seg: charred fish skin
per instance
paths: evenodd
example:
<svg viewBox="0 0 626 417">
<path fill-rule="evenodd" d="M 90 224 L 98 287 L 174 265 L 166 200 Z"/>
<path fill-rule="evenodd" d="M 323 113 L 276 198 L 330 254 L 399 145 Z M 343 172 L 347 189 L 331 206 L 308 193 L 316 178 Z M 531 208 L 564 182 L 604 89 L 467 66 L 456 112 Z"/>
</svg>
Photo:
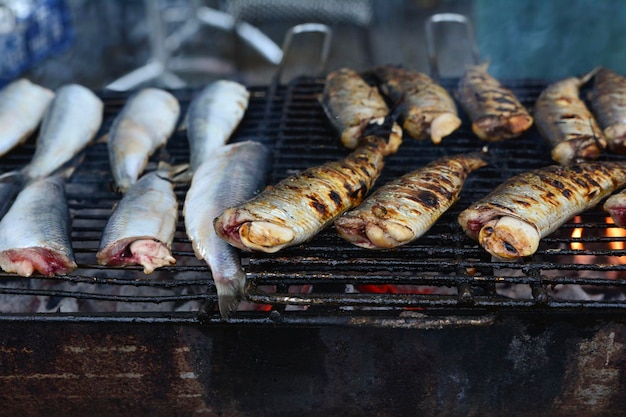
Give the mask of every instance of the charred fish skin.
<svg viewBox="0 0 626 417">
<path fill-rule="evenodd" d="M 440 144 L 443 138 L 449 135 L 460 127 L 461 123 L 455 102 L 446 89 L 441 86 L 429 76 L 423 73 L 406 69 L 398 66 L 386 65 L 374 69 L 375 74 L 381 83 L 381 90 L 395 102 L 403 99 L 403 109 L 402 116 L 403 122 L 402 129 L 415 139 L 420 140 L 430 137 L 433 143 Z"/>
<path fill-rule="evenodd" d="M 191 102 L 186 116 L 187 122 L 187 132 L 190 149 L 190 161 L 191 167 L 190 172 L 194 172 L 203 162 L 210 159 L 213 152 L 228 142 L 245 115 L 249 103 L 250 93 L 244 85 L 231 80 L 217 80 L 204 88 Z"/>
<path fill-rule="evenodd" d="M 21 78 L 12 82 L 0 90 L 0 156 L 4 155 L 17 146 L 25 142 L 39 125 L 45 113 L 55 94 L 52 90 L 34 83 L 24 78 Z"/>
<path fill-rule="evenodd" d="M 216 218 L 214 225 L 216 233 L 230 244 L 242 250 L 275 253 L 286 247 L 297 245 L 311 239 L 344 212 L 360 204 L 377 180 L 384 165 L 383 156 L 387 142 L 371 136 L 371 140 L 367 141 L 341 160 L 328 162 L 319 166 L 312 167 L 282 180 L 274 186 L 270 186 L 250 200 L 240 205 L 228 208 Z"/>
<path fill-rule="evenodd" d="M 371 123 L 382 123 L 383 119 L 389 114 L 389 109 L 383 97 L 376 86 L 369 85 L 357 71 L 344 67 L 331 72 L 326 76 L 323 90 L 320 101 L 329 120 L 340 134 L 342 144 L 349 149 L 356 149 L 362 139 L 366 126 Z M 385 155 L 396 153 L 402 142 L 402 128 L 394 122 L 388 145 L 385 149 Z"/>
<path fill-rule="evenodd" d="M 593 87 L 591 91 L 591 104 L 593 112 L 599 125 L 603 132 L 608 144 L 608 148 L 613 152 L 621 154 L 626 154 L 626 77 L 618 73 L 607 68 L 599 68 L 594 77 Z"/>
<path fill-rule="evenodd" d="M 469 237 L 478 241 L 485 250 L 499 259 L 514 260 L 534 254 L 542 238 L 550 234 L 572 217 L 596 205 L 603 199 L 626 184 L 626 162 L 587 162 L 568 166 L 554 165 L 521 173 L 508 179 L 483 198 L 474 203 L 458 215 L 458 222 Z"/>
<path fill-rule="evenodd" d="M 228 207 L 244 203 L 264 188 L 271 163 L 271 150 L 259 142 L 245 141 L 226 145 L 216 150 L 210 158 L 200 165 L 194 173 L 191 185 L 186 195 L 183 210 L 186 232 L 191 242 L 196 257 L 205 261 L 209 267 L 217 290 L 219 311 L 224 318 L 228 318 L 237 307 L 244 295 L 245 273 L 241 264 L 240 252 L 217 235 L 213 226 L 213 220 Z"/>
<path fill-rule="evenodd" d="M 472 130 L 482 140 L 492 142 L 510 139 L 518 137 L 532 126 L 533 118 L 529 112 L 520 102 L 516 96 L 510 89 L 506 88 L 495 78 L 487 72 L 488 63 L 470 66 L 465 72 L 459 83 L 457 91 L 457 97 L 461 105 L 472 121 Z"/>
<path fill-rule="evenodd" d="M 363 201 L 359 206 L 336 219 L 334 224 L 339 235 L 347 241 L 355 245 L 369 249 L 389 249 L 410 243 L 425 234 L 450 207 L 458 201 L 462 188 L 467 177 L 471 172 L 486 165 L 487 161 L 484 154 L 477 153 L 465 155 L 455 155 L 439 158 L 423 167 L 381 186 Z"/>
<path fill-rule="evenodd" d="M 136 182 L 143 172 L 151 155 L 159 148 L 164 146 L 176 127 L 180 113 L 180 104 L 174 95 L 162 89 L 149 87 L 142 89 L 130 96 L 123 108 L 114 120 L 109 133 L 108 144 L 109 160 L 116 188 L 120 192 L 125 192 Z"/>
<path fill-rule="evenodd" d="M 563 165 L 594 160 L 598 158 L 607 144 L 606 139 L 596 120 L 585 103 L 579 96 L 581 86 L 586 83 L 593 74 L 592 72 L 582 77 L 569 77 L 555 82 L 549 85 L 542 91 L 535 104 L 534 111 L 535 122 L 540 133 L 549 143 L 552 148 L 551 155 L 554 161 Z"/>
<path fill-rule="evenodd" d="M 145 274 L 151 274 L 155 269 L 175 264 L 177 260 L 172 256 L 171 249 L 178 218 L 178 201 L 174 192 L 173 176 L 180 171 L 182 167 L 173 167 L 167 166 L 145 174 L 127 190 L 115 207 L 105 226 L 96 257 L 98 264 L 112 266 L 142 265 Z"/>
<path fill-rule="evenodd" d="M 49 277 L 68 274 L 77 268 L 70 239 L 71 218 L 66 199 L 64 179 L 58 176 L 49 176 L 32 182 L 25 187 L 18 195 L 10 209 L 0 222 L 0 266 L 4 271 L 26 277 L 31 276 L 35 271 Z"/>
<path fill-rule="evenodd" d="M 52 174 L 84 149 L 94 138 L 102 123 L 104 105 L 101 99 L 86 87 L 76 84 L 69 84 L 61 87 L 57 90 L 54 98 L 46 112 L 39 133 L 35 152 L 29 164 L 24 168 L 23 173 L 30 179 L 41 178 Z"/>
</svg>

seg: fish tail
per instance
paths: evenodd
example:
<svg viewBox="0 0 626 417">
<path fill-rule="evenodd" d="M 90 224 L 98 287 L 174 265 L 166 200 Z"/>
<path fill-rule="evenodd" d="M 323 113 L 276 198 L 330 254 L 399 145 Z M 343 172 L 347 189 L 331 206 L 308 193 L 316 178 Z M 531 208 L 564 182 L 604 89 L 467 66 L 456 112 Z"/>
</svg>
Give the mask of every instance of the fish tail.
<svg viewBox="0 0 626 417">
<path fill-rule="evenodd" d="M 215 283 L 218 296 L 218 305 L 221 316 L 225 319 L 228 319 L 237 308 L 243 297 L 243 286 L 245 278 L 244 274 L 242 273 L 232 279 L 220 280 L 216 280 Z"/>
<path fill-rule="evenodd" d="M 70 179 L 76 170 L 81 164 L 85 158 L 85 152 L 80 152 L 74 156 L 66 162 L 50 173 L 49 176 L 58 176 L 66 180 Z M 23 176 L 23 180 L 36 180 L 41 178 L 41 175 L 33 175 L 32 173 L 30 164 L 20 171 Z"/>
<path fill-rule="evenodd" d="M 223 319 L 228 319 L 237 308 L 243 296 L 243 280 L 238 279 L 231 279 L 224 282 L 215 282 L 215 287 L 217 290 L 217 302 Z"/>
</svg>

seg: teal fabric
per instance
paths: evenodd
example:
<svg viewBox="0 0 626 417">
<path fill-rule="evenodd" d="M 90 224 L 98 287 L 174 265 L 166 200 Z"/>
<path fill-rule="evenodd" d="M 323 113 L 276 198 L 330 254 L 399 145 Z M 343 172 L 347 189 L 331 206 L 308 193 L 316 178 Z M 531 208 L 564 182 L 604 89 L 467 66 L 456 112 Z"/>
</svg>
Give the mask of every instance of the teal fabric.
<svg viewBox="0 0 626 417">
<path fill-rule="evenodd" d="M 603 65 L 626 75 L 626 1 L 620 0 L 474 0 L 473 19 L 481 59 L 490 61 L 489 73 L 499 78 L 534 79 L 555 79 L 584 73 L 599 65 Z"/>
</svg>

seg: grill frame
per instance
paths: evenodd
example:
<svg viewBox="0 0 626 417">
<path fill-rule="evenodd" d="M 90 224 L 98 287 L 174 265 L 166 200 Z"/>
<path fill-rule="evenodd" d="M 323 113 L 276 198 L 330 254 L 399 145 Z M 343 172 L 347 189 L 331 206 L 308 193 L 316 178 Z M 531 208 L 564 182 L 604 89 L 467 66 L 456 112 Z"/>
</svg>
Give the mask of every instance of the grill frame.
<svg viewBox="0 0 626 417">
<path fill-rule="evenodd" d="M 438 326 L 483 325 L 492 323 L 494 315 L 549 313 L 618 315 L 626 309 L 626 300 L 560 300 L 549 295 L 551 286 L 577 284 L 595 288 L 599 293 L 612 286 L 624 293 L 626 279 L 601 278 L 608 270 L 623 275 L 626 265 L 585 265 L 555 261 L 555 249 L 568 258 L 581 253 L 562 246 L 571 242 L 568 231 L 576 227 L 593 230 L 608 227 L 599 221 L 604 216 L 598 208 L 585 213 L 581 224 L 567 223 L 552 235 L 545 238 L 532 260 L 517 264 L 491 261 L 486 252 L 464 235 L 454 219 L 461 210 L 508 177 L 526 170 L 551 164 L 548 147 L 534 127 L 518 140 L 489 144 L 489 152 L 494 163 L 471 174 L 457 204 L 423 237 L 411 244 L 392 251 L 370 251 L 352 246 L 335 236 L 332 225 L 305 244 L 273 254 L 242 254 L 248 276 L 247 292 L 249 301 L 272 305 L 271 311 L 237 312 L 229 323 L 238 324 L 328 325 L 421 327 Z M 68 184 L 68 199 L 74 218 L 72 237 L 79 262 L 79 271 L 52 281 L 87 287 L 105 287 L 103 292 L 1 287 L 0 295 L 67 297 L 89 301 L 147 303 L 156 306 L 166 303 L 196 302 L 197 309 L 190 311 L 148 311 L 64 313 L 1 313 L 0 321 L 211 323 L 223 321 L 216 310 L 217 298 L 208 268 L 194 257 L 182 223 L 182 204 L 187 185 L 177 185 L 176 190 L 181 210 L 173 254 L 180 260 L 176 266 L 163 268 L 152 277 L 144 277 L 139 268 L 104 268 L 94 264 L 100 227 L 106 222 L 107 214 L 119 196 L 108 189 L 111 179 L 105 143 L 97 143 L 86 151 L 85 159 Z M 349 152 L 341 146 L 318 101 L 324 78 L 299 77 L 288 84 L 250 87 L 251 95 L 249 108 L 232 141 L 257 140 L 271 147 L 275 154 L 269 184 L 300 170 L 345 156 Z M 459 106 L 463 126 L 438 146 L 406 137 L 398 153 L 389 157 L 376 187 L 439 156 L 479 150 L 486 145 L 472 134 L 468 118 Z M 445 294 L 412 294 L 345 293 L 345 287 L 360 285 L 416 285 L 451 289 Z M 188 162 L 188 148 L 184 132 L 177 131 L 162 152 L 151 159 L 152 166 L 162 157 L 175 164 Z M 542 80 L 503 80 L 529 108 L 547 82 Z M 104 91 L 99 93 L 105 103 L 105 116 L 100 135 L 105 134 L 129 94 Z M 18 168 L 27 163 L 35 148 L 31 139 L 24 147 L 10 153 L 1 167 L 4 172 Z M 530 290 L 531 298 L 511 299 L 495 294 L 496 284 L 522 285 Z M 106 291 L 124 287 L 148 287 L 156 291 L 173 292 L 155 296 L 124 296 Z M 172 91 L 180 101 L 183 114 L 197 90 L 187 89 Z M 575 278 L 560 273 L 579 270 L 600 274 L 600 278 Z M 586 255 L 610 256 L 626 255 L 626 251 L 601 250 L 585 250 Z M 311 284 L 315 287 L 311 293 L 293 293 L 288 289 Z M 452 92 L 458 79 L 443 79 L 440 83 Z M 270 295 L 260 289 L 268 285 L 277 287 L 276 293 Z M 193 278 L 178 279 L 172 276 L 181 272 Z M 624 159 L 616 155 L 602 155 L 609 160 Z M 598 238 L 582 238 L 583 242 L 594 244 Z M 547 276 L 541 271 L 556 271 L 556 276 Z M 432 258 L 424 262 L 418 258 L 425 255 Z"/>
</svg>

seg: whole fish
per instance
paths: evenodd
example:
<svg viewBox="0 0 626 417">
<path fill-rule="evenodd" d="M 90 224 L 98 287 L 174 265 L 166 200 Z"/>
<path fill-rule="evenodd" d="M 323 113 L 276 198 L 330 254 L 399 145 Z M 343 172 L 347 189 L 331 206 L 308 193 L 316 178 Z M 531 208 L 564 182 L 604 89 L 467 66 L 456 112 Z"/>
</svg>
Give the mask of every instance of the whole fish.
<svg viewBox="0 0 626 417">
<path fill-rule="evenodd" d="M 12 82 L 3 88 L 0 92 L 0 156 L 4 155 L 15 147 L 25 142 L 39 125 L 48 107 L 54 96 L 54 91 L 36 84 L 24 78 L 21 78 Z"/>
<path fill-rule="evenodd" d="M 491 142 L 504 140 L 518 137 L 532 126 L 533 118 L 511 90 L 506 88 L 495 78 L 487 72 L 488 63 L 468 67 L 460 81 L 457 91 L 457 98 L 468 115 L 472 122 L 472 130 L 480 139 Z"/>
<path fill-rule="evenodd" d="M 438 144 L 447 136 L 460 127 L 461 123 L 454 100 L 446 90 L 426 74 L 395 66 L 387 65 L 376 68 L 374 72 L 381 82 L 381 90 L 395 102 L 403 99 L 402 108 L 403 106 L 402 117 L 403 123 L 402 127 L 411 137 L 420 140 L 430 137 L 433 143 Z"/>
<path fill-rule="evenodd" d="M 26 277 L 30 276 L 36 271 L 46 276 L 64 275 L 71 272 L 77 268 L 70 240 L 70 224 L 71 220 L 65 193 L 65 181 L 61 176 L 55 175 L 36 180 L 27 185 L 18 195 L 10 209 L 0 222 L 0 266 L 4 271 Z"/>
<path fill-rule="evenodd" d="M 601 68 L 594 74 L 594 84 L 591 93 L 591 105 L 597 121 L 599 125 L 602 129 L 610 150 L 620 154 L 626 154 L 626 77 L 611 70 L 606 68 Z"/>
<path fill-rule="evenodd" d="M 183 209 L 186 231 L 197 258 L 205 260 L 210 269 L 216 286 L 220 313 L 226 318 L 236 309 L 243 295 L 245 280 L 245 273 L 242 267 L 239 251 L 216 235 L 213 225 L 213 220 L 228 207 L 240 204 L 251 198 L 264 187 L 270 164 L 270 150 L 261 143 L 248 141 L 226 145 L 216 150 L 213 155 L 198 167 L 193 176 L 192 182 L 185 199 Z"/>
<path fill-rule="evenodd" d="M 190 161 L 191 167 L 190 172 L 194 172 L 203 162 L 210 159 L 213 152 L 228 142 L 241 121 L 248 106 L 250 93 L 245 86 L 234 81 L 226 80 L 218 80 L 208 85 L 191 101 L 186 117 L 187 133 L 190 149 Z"/>
<path fill-rule="evenodd" d="M 572 217 L 596 205 L 604 198 L 626 184 L 626 162 L 586 162 L 566 166 L 554 165 L 525 172 L 510 178 L 493 190 L 490 194 L 471 205 L 459 214 L 458 219 L 460 225 L 468 236 L 478 241 L 487 252 L 500 259 L 517 259 L 532 255 L 537 249 L 541 239 L 551 233 Z"/>
<path fill-rule="evenodd" d="M 384 165 L 383 156 L 388 143 L 377 136 L 369 136 L 368 140 L 343 159 L 312 167 L 284 179 L 275 185 L 269 187 L 245 203 L 228 208 L 216 218 L 214 225 L 216 233 L 230 244 L 243 250 L 273 253 L 286 247 L 295 245 L 308 241 L 344 212 L 360 204 L 379 176 Z"/>
<path fill-rule="evenodd" d="M 540 133 L 550 144 L 552 149 L 551 154 L 552 159 L 562 165 L 586 161 L 595 160 L 607 145 L 606 138 L 583 100 L 579 97 L 580 87 L 588 81 L 594 72 L 593 71 L 582 77 L 569 77 L 553 83 L 549 85 L 542 91 L 535 104 L 534 111 L 535 122 Z"/>
<path fill-rule="evenodd" d="M 358 246 L 370 249 L 390 249 L 409 243 L 426 233 L 443 213 L 447 211 L 459 198 L 465 180 L 471 172 L 487 164 L 484 155 L 476 153 L 465 155 L 456 155 L 439 158 L 423 167 L 381 186 L 354 209 L 337 218 L 334 223 L 338 234 L 344 239 Z"/>
<path fill-rule="evenodd" d="M 115 119 L 109 132 L 108 143 L 109 158 L 116 189 L 121 192 L 125 192 L 135 183 L 146 167 L 149 157 L 159 148 L 165 145 L 174 130 L 180 114 L 180 105 L 177 99 L 170 93 L 164 90 L 156 88 L 144 88 L 131 96 Z"/>
<path fill-rule="evenodd" d="M 129 188 L 115 207 L 105 226 L 96 256 L 98 264 L 114 266 L 139 265 L 143 266 L 145 274 L 150 274 L 157 268 L 175 264 L 176 260 L 172 255 L 171 248 L 178 218 L 178 203 L 173 188 L 173 176 L 188 167 L 184 166 L 171 167 L 164 164 L 159 169 L 145 174 Z"/>
<path fill-rule="evenodd" d="M 354 149 L 358 146 L 367 126 L 373 122 L 382 124 L 389 112 L 389 108 L 377 88 L 368 84 L 357 71 L 347 68 L 341 68 L 330 73 L 326 76 L 324 88 L 320 101 L 330 121 L 340 133 L 342 145 L 350 149 Z M 402 142 L 402 128 L 395 122 L 385 151 L 385 155 L 395 153 Z"/>
<path fill-rule="evenodd" d="M 23 173 L 30 179 L 36 179 L 50 175 L 81 152 L 94 138 L 101 124 L 103 116 L 103 102 L 90 90 L 83 86 L 76 84 L 67 84 L 58 89 L 52 102 L 47 110 L 42 123 L 38 137 L 35 152 L 29 164 L 24 168 Z"/>
</svg>

